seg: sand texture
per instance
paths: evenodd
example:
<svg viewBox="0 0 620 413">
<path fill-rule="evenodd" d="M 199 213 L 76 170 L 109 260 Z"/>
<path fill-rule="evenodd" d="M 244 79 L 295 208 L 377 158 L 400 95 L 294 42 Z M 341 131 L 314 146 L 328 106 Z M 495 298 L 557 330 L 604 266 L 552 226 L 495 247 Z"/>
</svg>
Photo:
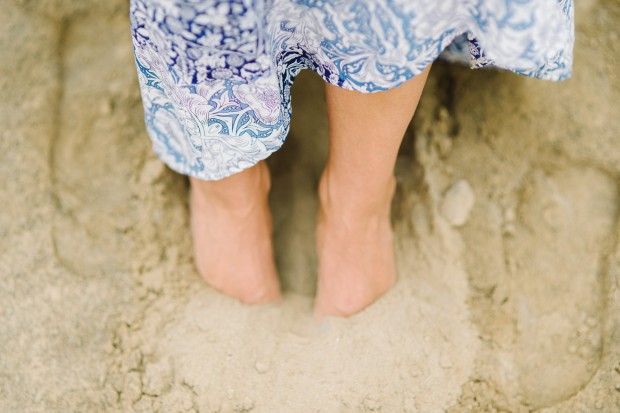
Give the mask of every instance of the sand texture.
<svg viewBox="0 0 620 413">
<path fill-rule="evenodd" d="M 278 265 L 286 295 L 282 304 L 259 307 L 244 306 L 206 287 L 193 269 L 188 217 L 186 179 L 170 171 L 153 154 L 146 134 L 130 39 L 127 3 L 123 0 L 7 0 L 0 3 L 0 125 L 0 412 L 257 412 L 394 412 L 619 413 L 620 401 L 620 2 L 578 0 L 574 76 L 563 83 L 544 82 L 508 73 L 435 63 L 416 116 L 403 143 L 397 166 L 398 187 L 393 209 L 399 280 L 395 288 L 374 305 L 354 317 L 314 322 L 311 316 L 316 267 L 314 228 L 317 203 L 315 189 L 327 151 L 326 119 L 321 79 L 304 71 L 295 83 L 293 127 L 283 148 L 267 160 L 273 171 L 272 203 Z"/>
</svg>

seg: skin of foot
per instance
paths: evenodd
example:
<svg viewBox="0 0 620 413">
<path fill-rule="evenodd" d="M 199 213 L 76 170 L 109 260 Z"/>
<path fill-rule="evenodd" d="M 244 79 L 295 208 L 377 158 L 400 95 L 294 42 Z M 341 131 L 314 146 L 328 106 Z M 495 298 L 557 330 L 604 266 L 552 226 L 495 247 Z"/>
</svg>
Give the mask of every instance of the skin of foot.
<svg viewBox="0 0 620 413">
<path fill-rule="evenodd" d="M 326 316 L 349 316 L 359 312 L 374 302 L 392 287 L 396 279 L 395 262 L 393 248 L 393 234 L 390 221 L 390 207 L 396 184 L 394 177 L 386 184 L 384 193 L 372 198 L 362 192 L 339 193 L 329 183 L 328 172 L 321 177 L 319 188 L 320 205 L 317 218 L 316 237 L 317 252 L 319 261 L 319 275 L 314 312 L 314 317 L 320 319 Z"/>
<path fill-rule="evenodd" d="M 417 106 L 430 69 L 430 64 L 423 72 L 393 89 L 366 94 L 326 84 L 326 102 L 328 118 L 329 146 L 328 159 L 319 183 L 319 196 L 320 206 L 317 218 L 316 239 L 319 264 L 315 317 L 332 316 L 347 316 L 357 313 L 381 297 L 395 282 L 395 265 L 390 218 L 390 208 L 396 185 L 394 169 L 399 147 Z"/>
<path fill-rule="evenodd" d="M 260 304 L 280 301 L 281 297 L 279 281 L 273 254 L 272 233 L 272 219 L 268 202 L 268 195 L 271 183 L 268 168 L 262 160 L 256 165 L 221 181 L 206 181 L 190 178 L 190 208 L 191 230 L 193 240 L 195 265 L 202 278 L 210 285 L 221 292 L 248 304 Z"/>
</svg>

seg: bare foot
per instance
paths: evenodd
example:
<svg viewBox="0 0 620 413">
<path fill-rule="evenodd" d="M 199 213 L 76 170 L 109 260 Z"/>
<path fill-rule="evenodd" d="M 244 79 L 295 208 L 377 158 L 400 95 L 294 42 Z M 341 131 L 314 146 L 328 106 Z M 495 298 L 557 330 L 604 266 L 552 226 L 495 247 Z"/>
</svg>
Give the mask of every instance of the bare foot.
<svg viewBox="0 0 620 413">
<path fill-rule="evenodd" d="M 317 318 L 328 316 L 347 316 L 357 313 L 375 301 L 392 287 L 396 279 L 395 264 L 392 241 L 393 237 L 390 220 L 390 207 L 395 188 L 395 180 L 390 181 L 385 193 L 373 199 L 369 194 L 360 194 L 353 196 L 338 198 L 337 191 L 331 191 L 324 174 L 319 187 L 320 204 L 316 232 L 317 251 L 319 260 L 319 278 L 314 313 Z"/>
<path fill-rule="evenodd" d="M 206 181 L 190 178 L 191 185 L 190 196 L 191 228 L 194 245 L 195 264 L 202 277 L 214 288 L 245 303 L 256 304 L 278 301 L 281 297 L 278 276 L 273 256 L 272 233 L 272 220 L 268 202 L 268 194 L 270 187 L 270 178 L 267 166 L 262 160 L 255 166 L 220 181 Z"/>
</svg>

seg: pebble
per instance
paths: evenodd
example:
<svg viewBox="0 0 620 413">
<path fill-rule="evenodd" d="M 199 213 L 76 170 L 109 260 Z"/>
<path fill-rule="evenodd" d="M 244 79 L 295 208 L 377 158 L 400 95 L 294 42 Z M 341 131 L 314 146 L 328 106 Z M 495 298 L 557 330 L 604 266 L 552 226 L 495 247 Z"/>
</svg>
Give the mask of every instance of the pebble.
<svg viewBox="0 0 620 413">
<path fill-rule="evenodd" d="M 516 228 L 514 224 L 512 223 L 507 223 L 503 228 L 503 234 L 507 236 L 512 236 L 515 234 Z"/>
<path fill-rule="evenodd" d="M 475 195 L 469 183 L 465 180 L 461 179 L 455 183 L 446 191 L 441 207 L 441 212 L 451 225 L 458 227 L 465 224 L 469 216 L 471 210 L 475 202 Z"/>
<path fill-rule="evenodd" d="M 257 361 L 254 366 L 257 372 L 261 374 L 262 374 L 266 373 L 269 369 L 268 363 L 267 365 L 266 363 L 259 361 Z"/>
</svg>

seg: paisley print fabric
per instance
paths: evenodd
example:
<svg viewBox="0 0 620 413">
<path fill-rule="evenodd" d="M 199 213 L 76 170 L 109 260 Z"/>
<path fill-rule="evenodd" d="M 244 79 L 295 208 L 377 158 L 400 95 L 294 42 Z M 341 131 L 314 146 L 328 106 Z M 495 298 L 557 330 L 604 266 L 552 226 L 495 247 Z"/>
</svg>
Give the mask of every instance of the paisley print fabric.
<svg viewBox="0 0 620 413">
<path fill-rule="evenodd" d="M 453 60 L 467 60 L 472 68 L 493 66 L 540 79 L 559 80 L 571 75 L 573 40 L 573 0 L 131 0 L 131 28 L 147 127 L 154 149 L 164 162 L 177 172 L 207 180 L 222 179 L 253 165 L 281 147 L 288 131 L 291 116 L 290 91 L 295 76 L 303 69 L 315 70 L 326 82 L 348 89 L 368 93 L 394 88 L 421 72 L 440 55 Z"/>
</svg>

